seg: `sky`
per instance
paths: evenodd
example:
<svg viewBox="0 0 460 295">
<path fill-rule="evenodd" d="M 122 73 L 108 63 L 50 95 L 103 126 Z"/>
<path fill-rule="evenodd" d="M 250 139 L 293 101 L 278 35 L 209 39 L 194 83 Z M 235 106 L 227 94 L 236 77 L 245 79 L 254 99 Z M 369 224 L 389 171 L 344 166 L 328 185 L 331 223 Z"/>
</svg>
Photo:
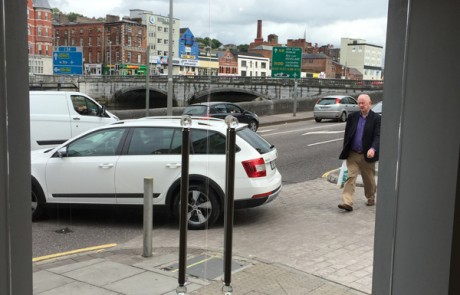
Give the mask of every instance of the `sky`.
<svg viewBox="0 0 460 295">
<path fill-rule="evenodd" d="M 262 36 L 266 42 L 268 34 L 277 34 L 279 43 L 285 44 L 288 39 L 298 39 L 306 36 L 306 41 L 319 46 L 330 44 L 339 48 L 341 37 L 364 39 L 368 43 L 385 47 L 388 4 L 388 0 L 229 0 L 211 0 L 205 1 L 173 0 L 173 17 L 181 20 L 181 28 L 188 27 L 195 37 L 208 37 L 216 39 L 225 44 L 249 44 L 255 40 L 257 33 L 257 20 L 262 20 Z M 168 16 L 169 12 L 170 0 L 48 0 L 52 8 L 56 8 L 65 13 L 74 12 L 89 17 L 104 17 L 108 14 L 121 16 L 129 16 L 129 9 L 138 9 L 147 10 L 159 15 Z"/>
</svg>

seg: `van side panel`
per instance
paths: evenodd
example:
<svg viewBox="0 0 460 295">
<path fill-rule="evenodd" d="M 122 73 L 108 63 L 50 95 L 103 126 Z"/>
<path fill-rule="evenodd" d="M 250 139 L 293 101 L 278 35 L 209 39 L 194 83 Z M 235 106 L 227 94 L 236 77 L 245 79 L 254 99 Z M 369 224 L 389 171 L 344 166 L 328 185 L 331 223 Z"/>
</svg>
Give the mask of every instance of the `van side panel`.
<svg viewBox="0 0 460 295">
<path fill-rule="evenodd" d="M 31 146 L 32 150 L 56 145 L 68 140 L 71 136 L 71 126 L 68 102 L 65 93 L 49 93 L 45 91 L 43 92 L 38 92 L 30 93 L 30 112 Z"/>
</svg>

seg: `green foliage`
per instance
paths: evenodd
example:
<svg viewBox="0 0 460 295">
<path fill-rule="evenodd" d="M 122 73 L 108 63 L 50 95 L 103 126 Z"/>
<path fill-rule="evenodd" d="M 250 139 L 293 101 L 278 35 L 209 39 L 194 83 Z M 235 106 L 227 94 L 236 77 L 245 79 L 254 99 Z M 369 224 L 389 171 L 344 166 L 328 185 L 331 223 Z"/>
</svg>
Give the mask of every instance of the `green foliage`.
<svg viewBox="0 0 460 295">
<path fill-rule="evenodd" d="M 238 51 L 243 52 L 248 52 L 249 48 L 249 45 L 247 44 L 242 44 L 237 46 Z"/>
<path fill-rule="evenodd" d="M 219 48 L 222 44 L 219 40 L 215 39 L 212 39 L 208 37 L 203 38 L 197 37 L 196 36 L 196 40 L 199 44 L 199 48 L 211 47 L 211 49 L 215 49 Z"/>
<path fill-rule="evenodd" d="M 67 15 L 67 16 L 70 22 L 72 22 L 76 21 L 76 20 L 78 16 L 83 17 L 83 15 L 77 13 L 71 12 Z"/>
</svg>

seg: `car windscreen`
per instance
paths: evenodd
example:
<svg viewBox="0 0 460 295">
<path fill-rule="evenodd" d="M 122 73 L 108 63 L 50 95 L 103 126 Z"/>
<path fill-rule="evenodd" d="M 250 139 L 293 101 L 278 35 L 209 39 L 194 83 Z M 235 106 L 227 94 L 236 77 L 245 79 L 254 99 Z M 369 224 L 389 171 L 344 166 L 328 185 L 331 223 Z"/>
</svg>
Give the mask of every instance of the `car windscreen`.
<svg viewBox="0 0 460 295">
<path fill-rule="evenodd" d="M 194 106 L 190 106 L 186 107 L 183 113 L 183 114 L 190 115 L 205 115 L 207 112 L 207 106 L 203 105 L 198 105 Z"/>
<path fill-rule="evenodd" d="M 323 98 L 319 100 L 317 104 L 322 105 L 326 105 L 335 104 L 336 102 L 336 98 Z"/>
<path fill-rule="evenodd" d="M 253 147 L 261 154 L 264 154 L 270 152 L 274 147 L 273 145 L 268 142 L 258 134 L 255 132 L 247 128 L 244 128 L 237 131 L 237 135 L 239 136 L 247 142 Z"/>
</svg>

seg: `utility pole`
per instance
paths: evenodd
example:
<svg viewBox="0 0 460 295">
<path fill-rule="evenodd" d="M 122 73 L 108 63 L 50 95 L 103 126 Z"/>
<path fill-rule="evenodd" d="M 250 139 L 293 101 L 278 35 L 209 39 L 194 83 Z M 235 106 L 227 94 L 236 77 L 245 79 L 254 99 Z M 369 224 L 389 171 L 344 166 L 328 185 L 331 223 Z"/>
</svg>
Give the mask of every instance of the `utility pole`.
<svg viewBox="0 0 460 295">
<path fill-rule="evenodd" d="M 108 60 L 109 64 L 109 74 L 110 76 L 112 71 L 111 68 L 111 42 L 109 39 L 108 43 L 109 47 L 109 56 Z"/>
<path fill-rule="evenodd" d="M 149 88 L 150 70 L 150 46 L 151 45 L 147 44 L 146 53 L 146 111 L 145 116 L 148 117 L 149 115 L 149 107 L 150 109 L 149 102 L 149 95 L 150 91 Z"/>
</svg>

